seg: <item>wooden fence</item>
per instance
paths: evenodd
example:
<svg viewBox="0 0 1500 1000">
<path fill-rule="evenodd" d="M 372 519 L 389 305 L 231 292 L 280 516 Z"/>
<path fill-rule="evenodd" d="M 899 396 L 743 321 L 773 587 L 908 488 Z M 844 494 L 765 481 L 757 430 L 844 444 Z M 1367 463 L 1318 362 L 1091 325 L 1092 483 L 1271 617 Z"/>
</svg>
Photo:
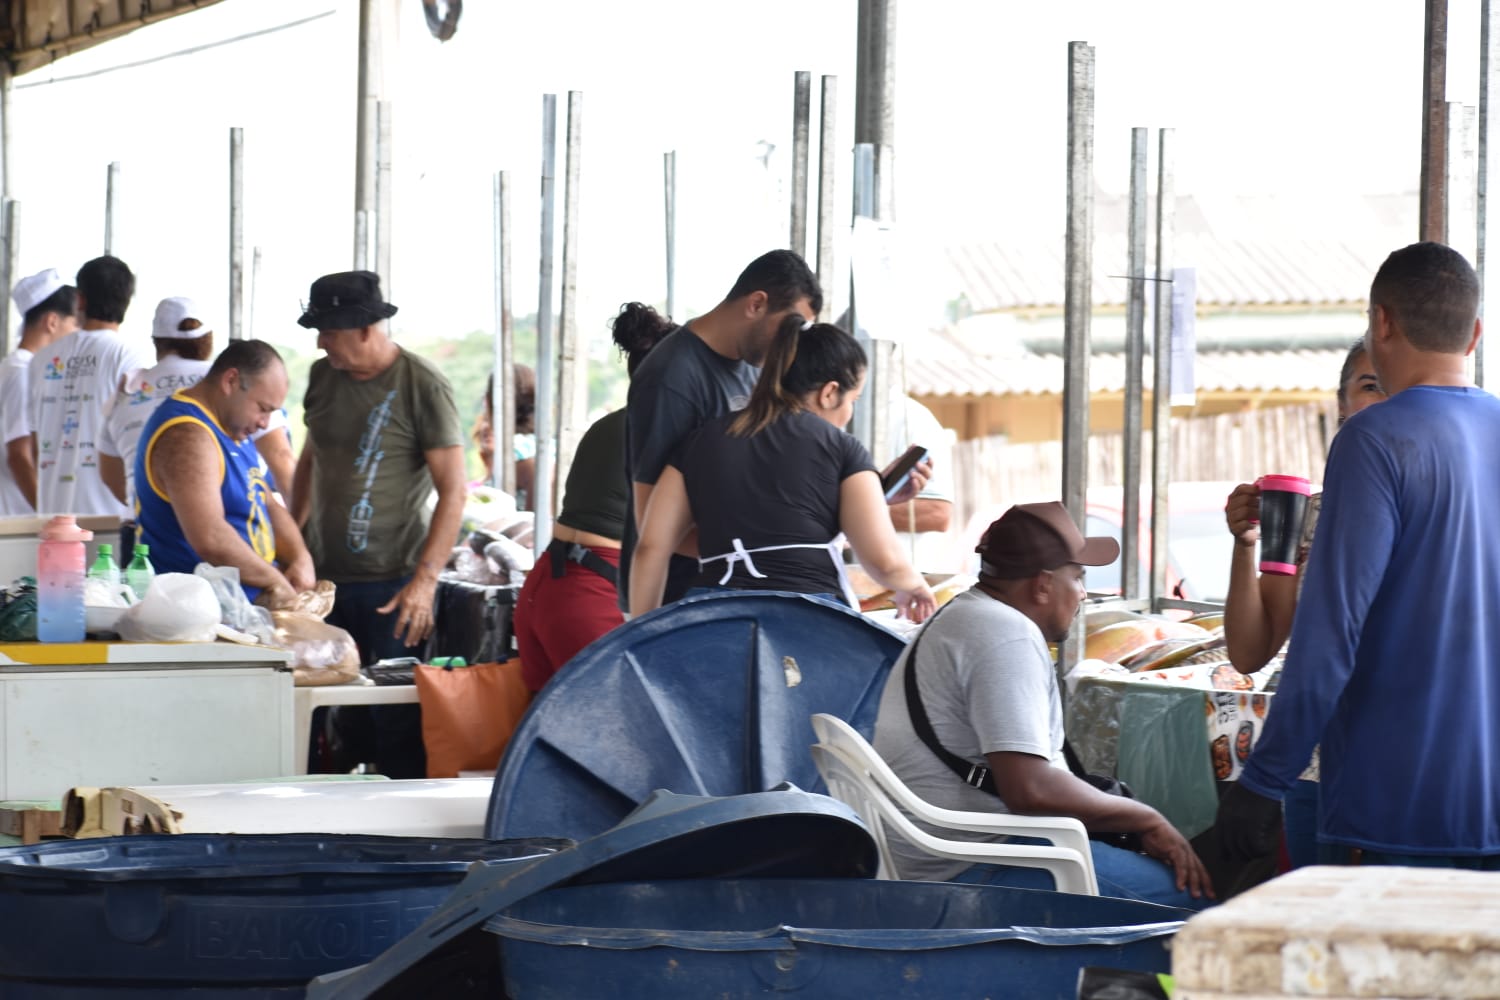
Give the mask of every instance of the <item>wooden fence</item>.
<svg viewBox="0 0 1500 1000">
<path fill-rule="evenodd" d="M 1266 473 L 1296 474 L 1321 483 L 1328 445 L 1336 426 L 1336 405 L 1332 403 L 1303 404 L 1171 421 L 1171 481 L 1250 481 Z M 1004 504 L 1061 495 L 1062 453 L 1060 441 L 1014 444 L 1003 436 L 957 442 L 953 452 L 957 525 L 965 525 L 978 509 Z M 1089 441 L 1088 485 L 1123 485 L 1123 435 L 1117 432 L 1092 435 Z M 1149 433 L 1143 435 L 1142 458 L 1143 487 L 1150 484 L 1152 447 Z"/>
</svg>

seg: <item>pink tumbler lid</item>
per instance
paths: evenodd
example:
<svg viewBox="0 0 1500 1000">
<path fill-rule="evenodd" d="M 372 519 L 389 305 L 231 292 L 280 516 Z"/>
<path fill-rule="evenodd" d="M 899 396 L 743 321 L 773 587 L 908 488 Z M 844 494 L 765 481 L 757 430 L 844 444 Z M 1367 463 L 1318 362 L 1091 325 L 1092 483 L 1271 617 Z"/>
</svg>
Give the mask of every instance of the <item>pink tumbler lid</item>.
<svg viewBox="0 0 1500 1000">
<path fill-rule="evenodd" d="M 71 515 L 57 515 L 52 518 L 44 528 L 40 536 L 43 541 L 62 542 L 85 542 L 93 539 L 93 532 L 78 527 L 75 517 Z"/>
<path fill-rule="evenodd" d="M 1261 489 L 1306 495 L 1311 495 L 1311 484 L 1309 480 L 1301 476 L 1278 475 L 1266 475 L 1257 480 L 1257 484 Z"/>
</svg>

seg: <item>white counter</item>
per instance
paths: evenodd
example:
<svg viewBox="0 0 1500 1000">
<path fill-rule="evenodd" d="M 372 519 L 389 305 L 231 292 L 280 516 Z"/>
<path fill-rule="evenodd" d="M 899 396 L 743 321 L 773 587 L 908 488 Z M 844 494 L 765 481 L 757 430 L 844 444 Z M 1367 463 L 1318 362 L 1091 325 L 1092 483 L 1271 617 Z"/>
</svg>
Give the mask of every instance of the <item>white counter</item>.
<svg viewBox="0 0 1500 1000">
<path fill-rule="evenodd" d="M 72 786 L 183 784 L 272 778 L 293 773 L 292 680 L 285 651 L 220 643 L 164 643 L 85 642 L 76 644 L 0 643 L 0 799 L 55 799 Z"/>
</svg>

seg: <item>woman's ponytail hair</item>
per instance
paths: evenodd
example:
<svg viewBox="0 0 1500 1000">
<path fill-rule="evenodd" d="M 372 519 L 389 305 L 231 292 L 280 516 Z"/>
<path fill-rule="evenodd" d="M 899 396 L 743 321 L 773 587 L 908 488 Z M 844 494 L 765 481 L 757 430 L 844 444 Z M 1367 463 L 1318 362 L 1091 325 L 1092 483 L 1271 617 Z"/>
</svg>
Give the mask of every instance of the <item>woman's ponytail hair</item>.
<svg viewBox="0 0 1500 1000">
<path fill-rule="evenodd" d="M 858 385 L 868 363 L 865 352 L 851 335 L 833 324 L 807 322 L 794 313 L 783 320 L 777 331 L 748 404 L 730 424 L 729 434 L 748 438 L 782 417 L 803 410 L 803 396 L 833 381 L 845 392 L 851 391 Z"/>
</svg>

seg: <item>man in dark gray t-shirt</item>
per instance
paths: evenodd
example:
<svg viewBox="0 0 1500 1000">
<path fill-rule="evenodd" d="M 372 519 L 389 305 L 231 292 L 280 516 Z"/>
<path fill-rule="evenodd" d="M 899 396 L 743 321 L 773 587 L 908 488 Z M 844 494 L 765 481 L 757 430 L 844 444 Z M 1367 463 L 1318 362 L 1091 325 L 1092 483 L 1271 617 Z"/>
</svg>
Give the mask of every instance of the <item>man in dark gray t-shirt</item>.
<svg viewBox="0 0 1500 1000">
<path fill-rule="evenodd" d="M 747 266 L 723 301 L 706 314 L 689 321 L 655 348 L 632 377 L 627 401 L 626 470 L 630 486 L 619 577 L 620 607 L 627 610 L 630 559 L 649 497 L 664 467 L 687 438 L 709 419 L 743 408 L 759 374 L 758 369 L 781 321 L 794 312 L 811 321 L 822 307 L 822 292 L 815 276 L 802 258 L 788 250 L 775 250 L 760 257 Z M 674 555 L 663 603 L 682 598 L 698 570 L 696 557 Z"/>
</svg>

